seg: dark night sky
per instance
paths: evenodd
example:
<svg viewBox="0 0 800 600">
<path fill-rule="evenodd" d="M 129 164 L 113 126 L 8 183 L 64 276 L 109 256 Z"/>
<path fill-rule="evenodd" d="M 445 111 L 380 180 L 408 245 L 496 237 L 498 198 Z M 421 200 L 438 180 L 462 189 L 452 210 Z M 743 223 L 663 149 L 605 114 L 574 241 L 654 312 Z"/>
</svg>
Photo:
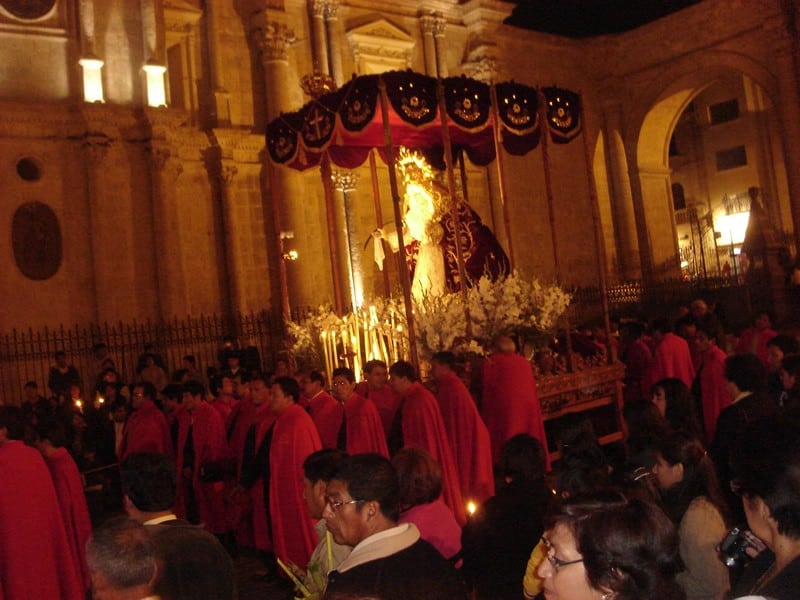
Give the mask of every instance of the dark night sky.
<svg viewBox="0 0 800 600">
<path fill-rule="evenodd" d="M 505 23 L 527 29 L 574 38 L 582 38 L 617 33 L 630 30 L 692 5 L 700 2 L 700 0 L 516 0 L 516 7 Z"/>
</svg>

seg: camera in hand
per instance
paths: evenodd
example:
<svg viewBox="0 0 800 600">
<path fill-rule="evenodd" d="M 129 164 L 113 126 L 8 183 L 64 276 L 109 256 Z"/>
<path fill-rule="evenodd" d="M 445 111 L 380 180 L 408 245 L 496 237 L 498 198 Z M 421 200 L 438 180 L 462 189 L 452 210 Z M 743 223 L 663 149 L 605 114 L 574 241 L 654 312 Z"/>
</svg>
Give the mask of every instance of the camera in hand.
<svg viewBox="0 0 800 600">
<path fill-rule="evenodd" d="M 732 569 L 738 569 L 751 560 L 751 557 L 746 552 L 749 547 L 757 548 L 752 542 L 747 531 L 743 530 L 739 527 L 733 527 L 719 546 L 719 558 L 726 566 Z"/>
</svg>

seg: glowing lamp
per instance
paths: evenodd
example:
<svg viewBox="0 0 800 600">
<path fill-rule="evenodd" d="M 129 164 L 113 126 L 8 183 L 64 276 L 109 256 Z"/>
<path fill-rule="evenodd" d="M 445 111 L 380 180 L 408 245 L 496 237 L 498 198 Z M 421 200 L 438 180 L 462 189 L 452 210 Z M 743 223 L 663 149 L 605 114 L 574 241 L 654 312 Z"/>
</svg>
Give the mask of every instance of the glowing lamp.
<svg viewBox="0 0 800 600">
<path fill-rule="evenodd" d="M 167 105 L 166 98 L 166 92 L 164 75 L 166 71 L 165 66 L 149 60 L 143 67 L 146 77 L 147 105 L 151 107 L 161 107 Z"/>
<path fill-rule="evenodd" d="M 83 57 L 78 61 L 83 73 L 83 93 L 85 102 L 92 103 L 98 102 L 103 103 L 104 99 L 102 76 L 102 68 L 105 62 L 94 56 Z"/>
<path fill-rule="evenodd" d="M 477 505 L 473 500 L 472 502 L 471 500 L 467 502 L 466 507 L 467 512 L 470 516 L 474 515 L 477 510 Z"/>
</svg>

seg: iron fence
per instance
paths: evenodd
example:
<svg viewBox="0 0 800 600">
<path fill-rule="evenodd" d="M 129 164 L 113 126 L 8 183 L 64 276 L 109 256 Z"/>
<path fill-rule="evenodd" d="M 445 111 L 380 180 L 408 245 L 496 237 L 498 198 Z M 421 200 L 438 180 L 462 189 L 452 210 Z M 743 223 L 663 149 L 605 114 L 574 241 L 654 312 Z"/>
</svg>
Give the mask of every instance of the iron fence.
<svg viewBox="0 0 800 600">
<path fill-rule="evenodd" d="M 167 321 L 124 322 L 96 324 L 81 326 L 18 330 L 0 335 L 0 402 L 15 404 L 21 401 L 24 386 L 27 381 L 36 381 L 41 395 L 46 393 L 49 372 L 54 363 L 54 354 L 61 349 L 66 353 L 68 361 L 75 366 L 81 376 L 84 394 L 89 395 L 93 391 L 97 376 L 101 371 L 101 361 L 97 358 L 93 349 L 97 344 L 105 344 L 110 358 L 126 383 L 134 380 L 140 355 L 148 350 L 163 357 L 169 375 L 182 366 L 182 357 L 189 354 L 195 356 L 198 368 L 205 373 L 207 367 L 218 366 L 220 353 L 225 338 L 230 337 L 239 349 L 257 349 L 263 368 L 273 368 L 276 353 L 281 349 L 282 325 L 268 312 L 238 314 L 233 318 L 217 315 L 205 315 Z"/>
</svg>

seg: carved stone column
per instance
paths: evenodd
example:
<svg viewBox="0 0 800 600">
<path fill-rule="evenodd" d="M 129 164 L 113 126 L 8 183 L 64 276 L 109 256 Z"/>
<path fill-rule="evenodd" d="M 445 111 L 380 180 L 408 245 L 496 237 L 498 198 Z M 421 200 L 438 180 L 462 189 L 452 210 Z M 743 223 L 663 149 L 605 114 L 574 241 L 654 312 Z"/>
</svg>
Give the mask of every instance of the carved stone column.
<svg viewBox="0 0 800 600">
<path fill-rule="evenodd" d="M 327 33 L 325 25 L 326 0 L 311 0 L 312 31 L 314 54 L 313 58 L 314 62 L 315 70 L 324 75 L 330 75 L 330 61 L 328 51 L 328 42 Z"/>
<path fill-rule="evenodd" d="M 364 276 L 361 257 L 360 244 L 354 212 L 354 200 L 353 196 L 358 180 L 357 173 L 353 171 L 333 171 L 332 178 L 334 188 L 342 193 L 343 201 L 343 214 L 344 220 L 342 230 L 347 259 L 347 269 L 349 281 L 349 290 L 351 303 L 353 307 L 359 306 L 363 301 L 364 291 Z"/>
<path fill-rule="evenodd" d="M 297 231 L 304 219 L 302 203 L 289 201 L 299 196 L 296 175 L 284 167 L 268 165 L 268 193 L 264 195 L 262 202 L 266 238 L 271 241 L 268 246 L 268 255 L 277 260 L 275 271 L 278 275 L 278 289 L 282 315 L 288 319 L 289 299 L 290 294 L 293 302 L 301 305 L 310 301 L 310 296 L 305 291 L 305 282 L 293 278 L 289 280 L 285 263 L 282 259 L 283 247 L 282 231 Z M 264 74 L 267 119 L 271 121 L 281 113 L 292 109 L 292 100 L 289 91 L 293 85 L 289 78 L 288 49 L 295 40 L 294 31 L 282 23 L 271 20 L 268 14 L 260 14 L 254 21 L 252 35 L 254 44 L 260 53 Z M 269 227 L 268 215 L 272 215 L 273 227 Z M 274 299 L 273 304 L 277 305 L 278 301 Z"/>
<path fill-rule="evenodd" d="M 232 314 L 245 312 L 247 307 L 245 305 L 242 292 L 244 288 L 244 276 L 241 258 L 241 250 L 236 233 L 239 224 L 237 220 L 234 196 L 232 190 L 234 178 L 238 173 L 237 167 L 232 164 L 223 164 L 218 174 L 223 212 L 223 225 L 225 244 L 225 253 L 227 265 L 227 281 L 230 306 Z"/>
<path fill-rule="evenodd" d="M 423 48 L 425 64 L 425 71 L 427 75 L 435 77 L 437 72 L 436 48 L 435 44 L 434 35 L 435 17 L 430 12 L 420 15 L 419 20 L 422 33 Z"/>
<path fill-rule="evenodd" d="M 448 76 L 448 72 L 446 56 L 446 49 L 445 34 L 446 20 L 440 15 L 436 15 L 434 22 L 434 28 L 433 32 L 436 52 L 437 71 L 438 77 L 444 78 Z"/>
<path fill-rule="evenodd" d="M 181 241 L 179 208 L 177 204 L 175 185 L 178 177 L 183 172 L 183 166 L 173 149 L 164 144 L 152 145 L 150 151 L 152 170 L 152 189 L 155 245 L 156 249 L 156 271 L 158 282 L 158 293 L 161 316 L 165 319 L 186 314 L 188 305 L 186 294 L 185 274 L 183 266 L 183 250 Z"/>
<path fill-rule="evenodd" d="M 616 253 L 619 264 L 619 275 L 623 281 L 637 279 L 641 276 L 641 265 L 637 232 L 637 226 L 644 226 L 644 223 L 637 223 L 626 155 L 622 134 L 621 110 L 618 104 L 604 107 L 606 156 L 614 220 L 614 227 L 616 234 Z"/>
<path fill-rule="evenodd" d="M 343 70 L 342 59 L 343 46 L 338 17 L 339 4 L 338 0 L 327 0 L 325 7 L 325 20 L 329 49 L 331 72 L 337 87 L 341 87 L 345 83 Z"/>
<path fill-rule="evenodd" d="M 105 191 L 105 162 L 111 143 L 111 139 L 104 135 L 93 135 L 89 134 L 84 139 L 82 146 L 86 158 L 87 202 L 87 210 L 89 226 L 87 231 L 92 263 L 88 279 L 93 305 L 90 313 L 98 323 L 113 317 L 108 311 L 113 307 L 111 295 L 114 291 L 111 286 L 103 284 L 104 271 L 102 258 L 104 250 L 102 231 L 105 225 L 100 214 L 104 203 Z"/>
</svg>

